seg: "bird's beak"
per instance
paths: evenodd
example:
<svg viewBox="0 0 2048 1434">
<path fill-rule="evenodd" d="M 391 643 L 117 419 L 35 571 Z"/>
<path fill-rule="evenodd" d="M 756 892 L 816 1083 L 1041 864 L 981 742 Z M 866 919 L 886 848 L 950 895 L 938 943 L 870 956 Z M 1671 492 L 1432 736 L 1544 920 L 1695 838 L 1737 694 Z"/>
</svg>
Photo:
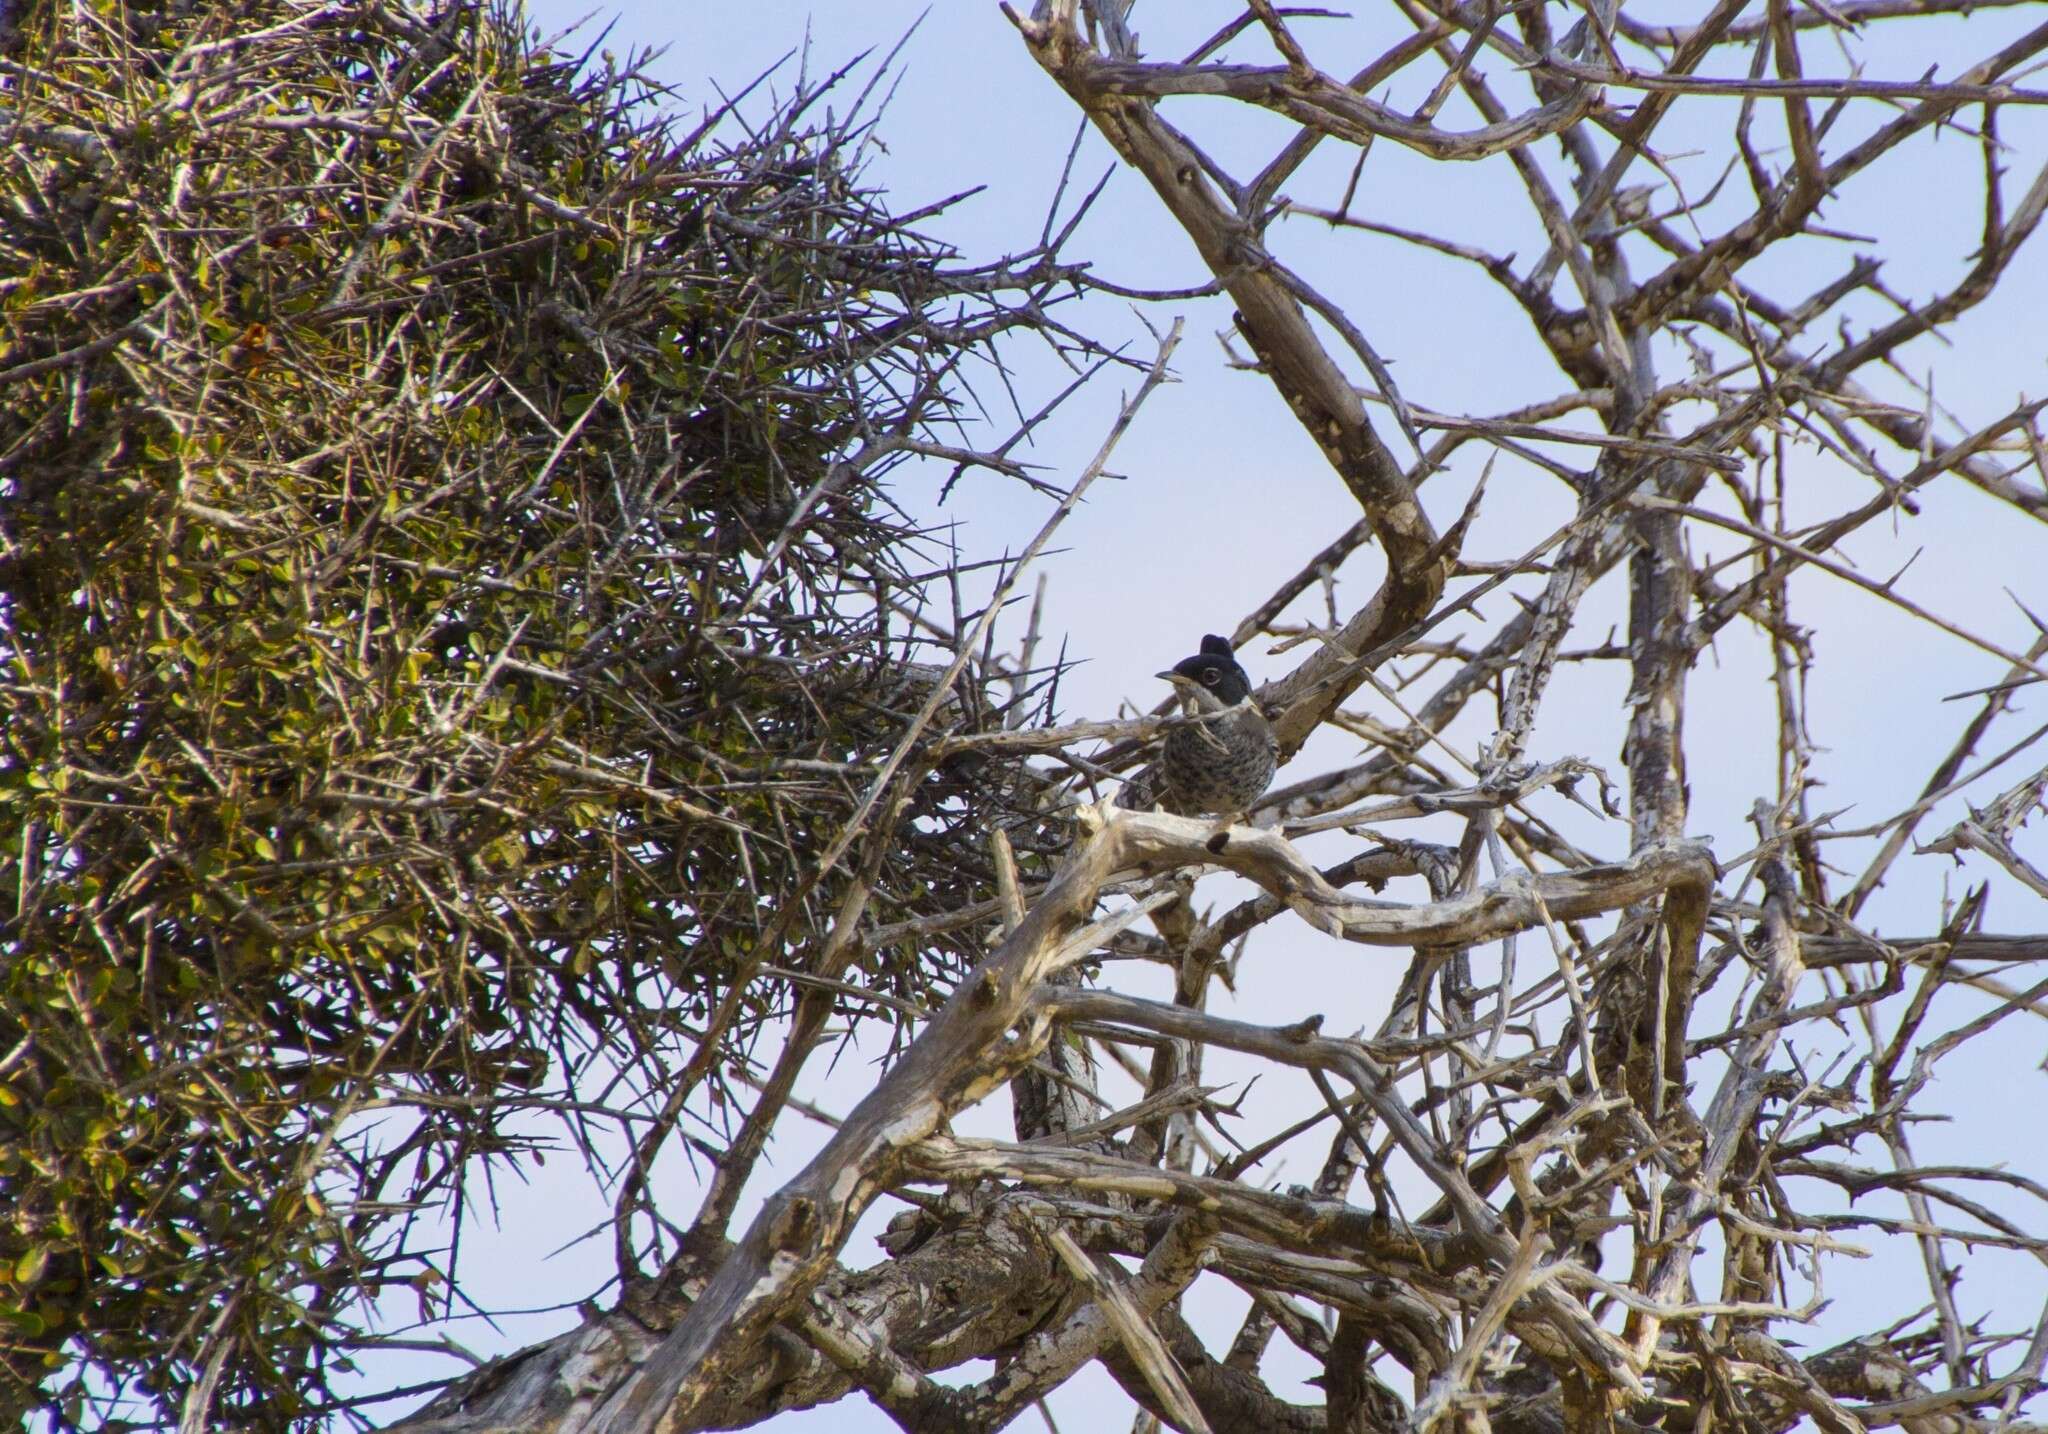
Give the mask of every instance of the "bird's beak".
<svg viewBox="0 0 2048 1434">
<path fill-rule="evenodd" d="M 1167 670 L 1155 673 L 1155 677 L 1169 682 L 1177 686 L 1189 684 L 1189 679 L 1183 675 L 1171 670 Z"/>
</svg>

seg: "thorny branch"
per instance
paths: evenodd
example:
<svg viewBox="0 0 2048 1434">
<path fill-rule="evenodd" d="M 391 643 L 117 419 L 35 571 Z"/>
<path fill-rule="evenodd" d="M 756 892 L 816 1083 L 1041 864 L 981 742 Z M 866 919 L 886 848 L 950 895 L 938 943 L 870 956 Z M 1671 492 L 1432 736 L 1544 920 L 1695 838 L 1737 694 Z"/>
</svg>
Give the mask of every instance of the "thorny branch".
<svg viewBox="0 0 2048 1434">
<path fill-rule="evenodd" d="M 1971 112 L 1991 154 L 1998 108 L 2042 101 L 2027 84 L 2048 30 L 2023 31 L 1950 76 L 1827 75 L 1802 49 L 1821 31 L 1951 13 L 1942 3 L 1716 7 L 1696 26 L 1671 28 L 1591 5 L 1560 35 L 1545 7 L 1405 0 L 1412 31 L 1364 66 L 1319 67 L 1308 28 L 1328 16 L 1255 3 L 1176 60 L 1147 58 L 1121 4 L 1067 0 L 1012 18 L 1032 55 L 1193 240 L 1252 355 L 1364 511 L 1232 635 L 1310 643 L 1305 661 L 1259 694 L 1290 752 L 1326 722 L 1370 739 L 1366 761 L 1280 789 L 1201 866 L 1245 876 L 1263 891 L 1211 920 L 1173 900 L 1102 950 L 1173 967 L 1174 1000 L 1147 1002 L 1064 976 L 1018 1006 L 1014 1032 L 1072 1041 L 1142 1081 L 1135 1111 L 1013 1145 L 932 1134 L 903 1148 L 898 1182 L 934 1181 L 971 1203 L 1017 1201 L 1044 1238 L 1163 1260 L 1195 1211 L 1211 1222 L 1205 1267 L 1254 1298 L 1228 1360 L 1207 1357 L 1167 1305 L 1123 1354 L 1099 1317 L 1086 1341 L 1149 1415 L 1179 1428 L 1392 1428 L 1412 1415 L 1377 1372 L 1404 1367 L 1418 1426 L 1606 1429 L 1709 1406 L 1744 1427 L 1875 1427 L 1936 1411 L 2013 1415 L 2039 1381 L 2048 1339 L 2006 1361 L 1952 1294 L 1959 1241 L 2008 1242 L 2048 1260 L 2027 1224 L 1958 1188 L 1993 1172 L 1915 1166 L 1905 1137 L 1935 1061 L 2016 1010 L 2048 1015 L 2033 982 L 2004 979 L 2048 938 L 1980 932 L 1981 898 L 1932 937 L 1884 941 L 1858 915 L 1924 820 L 2033 742 L 1986 761 L 1979 753 L 2037 671 L 2042 645 L 1999 640 L 1861 568 L 1851 544 L 1873 520 L 1915 515 L 1949 483 L 1968 484 L 2035 520 L 2048 510 L 2035 403 L 1970 413 L 1958 432 L 1924 387 L 1899 396 L 1902 351 L 1992 297 L 2048 199 L 2042 156 L 2015 201 L 1988 158 L 1982 246 L 1948 290 L 1907 303 L 1867 256 L 1795 293 L 1758 259 L 1822 228 L 1821 203 Z M 1820 572 L 2003 662 L 2006 676 L 1911 809 L 1852 834 L 1808 809 L 1819 749 L 1806 716 L 1812 640 L 1793 602 Z M 1477 267 L 1533 327 L 1565 385 L 1500 417 L 1448 414 L 1397 392 L 1379 352 L 1399 339 L 1358 326 L 1286 257 L 1276 222 L 1291 215 L 1375 234 Z M 1245 937 L 1290 911 L 1324 936 L 1412 949 L 1409 993 L 1372 1039 L 1245 1023 L 1203 1009 Z M 1684 837 L 1691 813 L 1687 719 L 1697 663 L 1717 636 L 1747 626 L 1770 652 L 1779 785 L 1756 802 L 1757 848 L 1722 871 Z M 1530 261 L 1354 209 L 1288 200 L 1314 149 L 1378 141 L 1444 160 L 1508 165 L 1548 245 Z M 1768 1332 L 1815 1318 L 1822 1264 L 1862 1254 L 1790 1193 L 1815 1178 L 1904 1194 L 1909 1218 L 1861 1225 L 1911 1231 L 1926 1251 L 1932 1315 L 1801 1360 Z M 1592 765 L 1539 747 L 1543 704 L 1575 663 L 1625 664 L 1625 825 L 1602 859 L 1555 804 Z M 1541 546 L 1498 559 L 1470 554 L 1467 513 L 1441 538 L 1417 496 L 1474 442 L 1558 479 L 1580 514 Z M 866 1349 L 907 1354 L 918 1335 L 880 1315 L 834 1364 L 912 1428 L 968 1427 L 1065 1376 L 1025 1342 L 1018 1375 L 944 1395 Z M 1326 1104 L 1235 1154 L 1199 1136 L 1226 1107 L 1161 1103 L 1189 1085 L 1207 1053 L 1316 1074 Z M 1058 759 L 1081 795 L 1142 757 L 1158 718 L 961 739 Z M 1913 851 L 1988 856 L 2018 890 L 2048 885 L 2018 844 L 2042 797 L 2038 771 Z M 1256 106 L 1298 127 L 1263 171 L 1237 179 L 1168 110 L 1192 95 Z M 1656 140 L 1680 105 L 1720 105 L 1749 208 L 1719 181 L 1688 188 Z M 1863 1079 L 1806 1075 L 1809 1026 L 1842 1013 L 1866 1024 L 1873 1062 Z M 1281 1331 L 1326 1368 L 1327 1407 L 1289 1405 L 1258 1379 L 1263 1349 Z M 1788 504 L 1798 443 L 1878 490 L 1868 502 Z M 1279 1147 L 1319 1134 L 1330 1154 L 1315 1191 L 1273 1192 L 1248 1178 Z M 1626 640 L 1583 639 L 1587 595 L 1613 570 L 1629 574 Z M 1867 879 L 1831 900 L 1822 843 L 1882 839 Z M 1334 574 L 1372 537 L 1387 563 L 1379 590 L 1344 614 Z M 1913 1044 L 1937 994 L 1961 990 L 1994 1005 L 1945 1037 Z M 1381 846 L 1318 869 L 1280 831 L 1372 835 Z M 1470 577 L 1526 594 L 1519 616 L 1472 637 Z M 676 1428 L 707 1420 L 719 1398 L 705 1366 L 677 1375 Z M 1412 467 L 1398 466 L 1367 417 L 1376 402 L 1409 434 L 1441 434 Z M 1458 846 L 1392 839 L 1381 828 L 1436 815 L 1465 826 Z M 1151 861 L 1104 879 L 1120 903 L 1171 894 Z M 1377 902 L 1345 888 L 1428 875 L 1427 904 Z M 1502 699 L 1493 740 L 1452 739 L 1478 694 Z M 1726 1255 L 1717 1299 L 1699 1293 L 1702 1237 L 1716 1228 Z M 1387 1191 L 1418 1178 L 1436 1204 L 1397 1215 Z M 1711 56 L 1748 50 L 1750 78 L 1702 72 Z M 1345 706 L 1368 679 L 1397 724 Z M 1499 941 L 1502 981 L 1479 985 L 1476 954 Z M 1273 62 L 1223 59 L 1260 34 Z M 902 1222 L 903 1238 L 947 1238 L 922 1215 Z M 1335 1330 L 1299 1316 L 1299 1300 L 1336 1312 Z M 1123 829 L 1121 818 L 1077 846 L 1072 863 Z M 1386 91 L 1413 77 L 1420 106 L 1404 109 Z M 1515 963 L 1518 933 L 1555 959 Z M 1479 61 L 1510 61 L 1516 98 Z M 1457 95 L 1479 122 L 1439 121 Z M 1893 1168 L 1858 1163 L 1868 1136 Z M 1325 621 L 1286 616 L 1320 595 Z M 1071 866 L 1038 897 L 1067 899 Z M 1784 167 L 1764 158 L 1775 117 Z"/>
</svg>

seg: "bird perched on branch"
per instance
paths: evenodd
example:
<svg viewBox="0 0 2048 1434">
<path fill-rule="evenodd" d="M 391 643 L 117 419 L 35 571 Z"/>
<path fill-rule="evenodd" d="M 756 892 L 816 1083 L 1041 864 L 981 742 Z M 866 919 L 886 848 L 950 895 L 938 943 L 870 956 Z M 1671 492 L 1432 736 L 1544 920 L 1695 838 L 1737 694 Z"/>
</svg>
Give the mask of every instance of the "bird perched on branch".
<svg viewBox="0 0 2048 1434">
<path fill-rule="evenodd" d="M 1168 731 L 1156 767 L 1119 793 L 1119 805 L 1140 810 L 1157 804 L 1179 815 L 1209 814 L 1232 818 L 1242 816 L 1266 789 L 1277 765 L 1277 742 L 1263 713 L 1252 697 L 1249 678 L 1234 657 L 1228 640 L 1207 634 L 1198 653 L 1155 675 L 1173 684 L 1185 716 L 1195 719 Z"/>
</svg>

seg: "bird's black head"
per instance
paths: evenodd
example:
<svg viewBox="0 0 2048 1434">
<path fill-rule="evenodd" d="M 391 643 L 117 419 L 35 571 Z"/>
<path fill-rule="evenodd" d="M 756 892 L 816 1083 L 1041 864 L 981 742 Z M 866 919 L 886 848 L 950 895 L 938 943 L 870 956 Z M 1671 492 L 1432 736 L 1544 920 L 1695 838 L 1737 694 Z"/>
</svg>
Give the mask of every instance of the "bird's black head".
<svg viewBox="0 0 2048 1434">
<path fill-rule="evenodd" d="M 1202 639 L 1201 650 L 1195 655 L 1182 660 L 1169 671 L 1157 675 L 1170 681 L 1177 677 L 1183 679 L 1200 692 L 1213 696 L 1221 707 L 1233 707 L 1250 695 L 1251 687 L 1247 674 L 1236 661 L 1229 642 L 1220 636 L 1208 635 Z"/>
</svg>

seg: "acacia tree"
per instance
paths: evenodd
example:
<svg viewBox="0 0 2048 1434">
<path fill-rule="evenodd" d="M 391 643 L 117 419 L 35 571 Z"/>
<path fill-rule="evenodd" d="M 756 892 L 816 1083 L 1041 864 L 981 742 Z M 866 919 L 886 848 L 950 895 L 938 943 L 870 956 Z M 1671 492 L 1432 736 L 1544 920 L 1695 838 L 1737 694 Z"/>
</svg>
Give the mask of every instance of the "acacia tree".
<svg viewBox="0 0 2048 1434">
<path fill-rule="evenodd" d="M 610 732 L 607 749 L 538 725 L 520 742 L 430 727 L 394 798 L 388 773 L 356 774 L 370 869 L 417 873 L 464 861 L 466 822 L 496 833 L 496 786 L 524 760 L 670 815 L 669 833 L 621 833 L 558 806 L 509 823 L 528 850 L 489 890 L 440 888 L 410 909 L 461 914 L 377 969 L 407 972 L 409 1005 L 370 985 L 335 1000 L 344 1018 L 377 1011 L 350 1105 L 316 1106 L 284 1087 L 264 1110 L 300 1134 L 294 1189 L 324 1191 L 353 1118 L 401 1088 L 423 1128 L 560 1109 L 633 1132 L 618 1176 L 616 1300 L 576 1329 L 454 1381 L 403 1426 L 445 1430 L 730 1428 L 863 1394 L 909 1430 L 996 1429 L 1098 1361 L 1154 1420 L 1185 1430 L 2010 1427 L 2041 1380 L 2048 1322 L 2015 1337 L 1987 1331 L 1957 1299 L 1955 1275 L 1988 1246 L 2044 1255 L 2028 1220 L 1980 1190 L 2004 1152 L 1932 1168 L 1914 1155 L 1937 1063 L 2045 999 L 2044 936 L 1986 934 L 1996 883 L 1881 939 L 1865 909 L 1888 873 L 1968 849 L 2015 892 L 2048 889 L 2014 842 L 2048 782 L 2007 729 L 2048 637 L 2023 652 L 1912 604 L 1843 555 L 1860 529 L 1908 521 L 1956 486 L 1990 494 L 2029 520 L 2048 512 L 2037 411 L 1988 401 L 1952 423 L 1932 401 L 1900 402 L 1900 351 L 1987 300 L 2048 208 L 2048 168 L 2038 153 L 2020 189 L 1998 115 L 2048 98 L 2021 84 L 2048 26 L 2013 27 L 1950 77 L 1808 77 L 1815 41 L 1999 6 L 1729 0 L 1677 28 L 1591 4 L 1560 35 L 1544 5 L 1396 1 L 1406 34 L 1368 51 L 1311 50 L 1317 12 L 1225 9 L 1185 60 L 1148 58 L 1123 6 L 1069 1 L 1012 18 L 1024 53 L 1151 188 L 1231 303 L 1248 382 L 1287 404 L 1361 516 L 1324 535 L 1234 633 L 1307 655 L 1261 693 L 1285 757 L 1326 724 L 1375 734 L 1364 761 L 1269 793 L 1252 828 L 1093 803 L 1106 775 L 1132 773 L 1159 721 L 1066 726 L 984 715 L 987 693 L 1029 689 L 1032 642 L 1000 659 L 986 641 L 994 610 L 919 624 L 944 650 L 930 668 L 907 666 L 884 636 L 890 598 L 860 607 L 877 699 L 860 731 L 786 737 L 729 712 L 794 690 L 815 696 L 830 645 L 791 654 L 749 634 L 785 571 L 809 574 L 776 632 L 837 608 L 832 572 L 907 536 L 808 530 L 786 510 L 729 571 L 739 593 L 668 578 L 606 598 L 610 622 L 756 655 L 746 701 L 577 629 L 556 640 L 576 655 L 525 657 L 533 596 L 486 582 L 434 600 L 491 613 L 493 639 L 459 672 L 440 673 L 439 706 L 472 721 L 526 679 L 574 710 L 666 711 L 657 695 L 736 722 L 732 747 L 689 724 Z M 20 973 L 47 948 L 100 964 L 63 975 L 70 1044 L 27 1030 L 12 1057 L 38 1098 L 126 1088 L 81 1077 L 109 1037 L 84 1016 L 157 952 L 205 953 L 243 939 L 241 871 L 174 864 L 188 838 L 111 840 L 131 820 L 46 715 L 38 751 L 12 761 L 33 824 L 63 855 L 15 856 L 41 896 L 9 926 L 14 992 L 49 989 Z M 1813 573 L 1863 588 L 2000 665 L 1916 801 L 1852 832 L 1817 808 L 1802 610 Z M 1397 391 L 1381 355 L 1400 355 L 1289 259 L 1282 219 L 1394 238 L 1478 268 L 1529 326 L 1559 375 L 1556 397 L 1513 412 L 1459 415 Z M 1883 185 L 1922 136 L 1946 127 L 1983 155 L 1981 245 L 1954 281 L 1929 298 L 1895 296 L 1874 254 L 1813 287 L 1783 290 L 1824 204 L 1856 185 Z M 1275 923 L 1413 955 L 1401 998 L 1370 1037 L 1258 1026 L 1210 1010 L 1242 939 Z M 1772 678 L 1756 740 L 1776 745 L 1773 790 L 1757 791 L 1754 849 L 1719 859 L 1688 836 L 1685 723 L 1703 650 L 1745 632 L 1764 645 Z M 1319 149 L 1348 146 L 1368 174 L 1375 144 L 1511 169 L 1546 247 L 1511 256 L 1476 235 L 1412 231 L 1348 194 L 1323 207 L 1282 197 Z M 897 1020 L 902 1046 L 807 1167 L 730 1239 L 738 1194 L 832 1020 Z M 1620 664 L 1629 694 L 1613 732 L 1626 770 L 1589 829 L 1560 816 L 1565 800 L 1606 778 L 1574 755 L 1532 745 L 1563 661 Z M 1833 1348 L 1802 1355 L 1808 1291 L 1850 1237 L 1915 1242 L 1927 1287 Z M 1471 552 L 1479 495 L 1432 516 L 1430 487 L 1481 447 L 1550 476 L 1576 510 L 1554 530 L 1504 553 Z M 207 1286 L 212 1323 L 181 1311 L 155 1379 L 201 1412 L 217 1394 L 203 1370 L 260 1363 L 275 1329 L 245 1319 L 252 1284 Z M 542 970 L 571 1013 L 505 1083 L 485 1003 L 451 1005 L 440 962 L 473 949 L 508 988 Z M 1219 1051 L 1307 1074 L 1320 1098 L 1271 1130 L 1234 1124 L 1203 1071 Z M 1225 97 L 1294 127 L 1258 171 L 1233 175 L 1187 126 L 1182 96 Z M 1695 186 L 1668 134 L 1693 99 L 1716 101 L 1726 182 Z M 1197 1279 L 1226 1280 L 1250 1296 L 1228 1349 L 1205 1347 L 1178 1308 Z M 664 1210 L 640 1177 L 671 1143 L 689 1141 L 713 1175 L 692 1211 Z M 527 884 L 589 880 L 586 902 L 615 915 L 548 943 Z M 697 842 L 724 832 L 722 869 L 647 890 L 633 903 L 599 891 L 613 872 L 690 863 Z M 151 759 L 189 764 L 188 793 L 247 744 L 172 724 Z M 331 560 L 350 634 L 368 631 L 380 568 L 359 542 Z M 1322 1370 L 1315 1403 L 1279 1395 L 1262 1374 L 1277 1334 Z M 1161 962 L 1173 975 L 1172 1001 L 1139 1000 L 1096 976 L 1106 957 Z M 600 507 L 576 529 L 607 555 L 668 499 Z M 1017 1140 L 966 1140 L 947 1122 L 1008 1087 Z M 847 1254 L 854 1222 L 885 1195 L 910 1208 L 856 1269 Z M 1584 600 L 1605 574 L 1624 570 L 1625 637 L 1607 642 Z M 1314 1186 L 1274 1190 L 1263 1172 L 1282 1146 L 1317 1142 Z M 780 1037 L 773 1065 L 749 1087 L 730 1072 L 740 1030 Z M 466 1160 L 517 1153 L 451 1140 L 412 1199 L 459 1179 Z M 1228 870 L 1260 894 L 1197 916 L 1192 882 Z M 1788 1051 L 1846 1029 L 1859 1057 L 1815 1075 Z M 1365 601 L 1341 606 L 1333 574 L 1356 550 L 1382 565 Z M 1814 518 L 1820 470 L 1857 475 L 1869 498 Z M 1392 822 L 1450 813 L 1463 824 L 1454 844 L 1386 837 Z M 325 1309 L 292 1325 L 308 1360 L 348 1348 Z M 735 932 L 702 913 L 743 889 L 764 914 Z M 587 1021 L 631 1019 L 631 1037 L 582 1059 Z M 19 676 L 46 713 L 74 703 L 72 680 Z M 1139 1097 L 1112 1109 L 1094 1072 L 1133 1068 Z M 716 1142 L 685 1123 L 715 1098 L 736 1115 Z M 951 1388 L 930 1376 L 976 1358 L 996 1358 L 988 1379 Z M 1407 726 L 1374 723 L 1353 703 L 1368 683 Z M 544 470 L 581 450 L 536 438 L 521 460 Z M 91 631 L 70 618 L 72 671 L 94 671 Z M 1967 818 L 1936 831 L 1926 819 L 1944 799 L 1971 797 Z M 1498 626 L 1475 617 L 1502 590 L 1524 601 Z M 1895 1192 L 1904 1213 L 1846 1207 L 1857 1194 Z M 442 789 L 485 792 L 451 827 Z M 125 957 L 105 932 L 161 932 Z M 1259 45 L 1271 63 L 1224 63 L 1222 49 Z M 743 489 L 705 503 L 719 515 L 750 510 Z M 1350 843 L 1319 866 L 1300 843 Z M 1303 594 L 1324 595 L 1325 621 L 1304 618 Z"/>
<path fill-rule="evenodd" d="M 777 965 L 901 1001 L 927 1001 L 981 954 L 957 913 L 992 890 L 980 833 L 1005 820 L 1028 862 L 1049 848 L 1033 771 L 1001 753 L 955 761 L 910 737 L 1031 720 L 1045 693 L 1020 671 L 990 691 L 956 681 L 967 660 L 918 626 L 973 564 L 921 534 L 890 495 L 897 467 L 915 455 L 1023 478 L 1015 460 L 958 446 L 958 420 L 1002 333 L 1038 334 L 1083 371 L 1105 359 L 1057 321 L 1076 280 L 1044 248 L 1003 265 L 965 266 L 860 179 L 869 98 L 807 85 L 749 130 L 718 113 L 685 130 L 637 66 L 537 45 L 516 8 L 254 1 L 214 6 L 11 7 L 0 81 L 0 645 L 8 665 L 0 699 L 0 1411 L 65 1427 L 287 1428 L 359 1416 L 346 1376 L 389 1310 L 461 1310 L 464 1221 L 492 1180 L 566 1143 L 611 1178 L 621 1269 L 665 1261 L 672 1224 L 651 1222 L 645 1171 L 698 1100 L 736 1111 L 752 1046 L 785 1020 L 804 1050 L 839 998 L 793 995 Z M 724 1177 L 695 1227 L 714 1239 L 767 1125 L 720 1129 Z"/>
</svg>

